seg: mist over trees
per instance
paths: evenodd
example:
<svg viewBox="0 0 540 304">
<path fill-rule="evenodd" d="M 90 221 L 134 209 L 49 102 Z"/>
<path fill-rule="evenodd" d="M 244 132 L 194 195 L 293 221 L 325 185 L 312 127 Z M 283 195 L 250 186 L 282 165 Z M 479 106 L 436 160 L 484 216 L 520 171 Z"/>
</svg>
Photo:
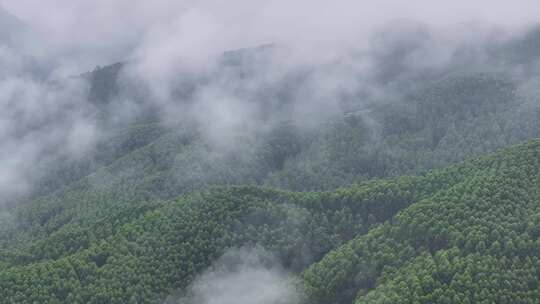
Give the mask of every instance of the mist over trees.
<svg viewBox="0 0 540 304">
<path fill-rule="evenodd" d="M 4 1 L 9 11 L 0 8 L 0 288 L 0 303 L 175 303 L 204 304 L 255 303 L 266 304 L 349 303 L 538 303 L 539 246 L 540 98 L 540 27 L 535 24 L 534 4 L 489 3 L 432 5 L 422 0 L 405 5 L 386 0 L 377 8 L 346 1 L 341 5 L 325 5 L 320 1 L 221 4 L 211 1 L 192 2 L 159 0 L 150 5 L 139 1 L 52 2 L 50 17 L 35 0 Z"/>
</svg>

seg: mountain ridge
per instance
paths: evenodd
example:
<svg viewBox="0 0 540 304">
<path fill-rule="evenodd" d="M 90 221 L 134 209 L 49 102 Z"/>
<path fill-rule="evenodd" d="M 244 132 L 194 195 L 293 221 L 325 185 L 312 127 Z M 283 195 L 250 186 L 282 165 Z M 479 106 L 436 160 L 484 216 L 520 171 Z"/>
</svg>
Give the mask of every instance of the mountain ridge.
<svg viewBox="0 0 540 304">
<path fill-rule="evenodd" d="M 358 186 L 325 193 L 307 192 L 297 194 L 254 187 L 218 188 L 181 197 L 173 203 L 158 203 L 146 209 L 129 208 L 116 219 L 128 220 L 116 228 L 109 225 L 115 216 L 89 230 L 87 237 L 58 233 L 44 243 L 38 243 L 29 251 L 45 260 L 28 260 L 28 255 L 21 252 L 12 257 L 12 266 L 4 265 L 2 273 L 2 290 L 12 301 L 40 301 L 33 295 L 46 294 L 60 301 L 77 301 L 90 302 L 105 299 L 119 303 L 127 301 L 134 295 L 145 301 L 156 301 L 177 288 L 187 287 L 191 281 L 189 273 L 194 273 L 206 267 L 230 246 L 241 246 L 258 243 L 277 253 L 286 267 L 300 271 L 309 265 L 295 259 L 305 254 L 303 249 L 275 244 L 275 238 L 292 238 L 290 244 L 307 242 L 312 250 L 324 244 L 319 254 L 314 256 L 316 263 L 310 266 L 301 277 L 307 283 L 306 293 L 310 302 L 325 303 L 347 298 L 350 283 L 336 281 L 332 276 L 341 272 L 330 267 L 346 267 L 346 273 L 358 271 L 356 264 L 387 265 L 384 276 L 388 277 L 391 267 L 399 268 L 401 258 L 393 260 L 383 253 L 396 249 L 395 254 L 403 254 L 400 248 L 414 248 L 404 258 L 411 254 L 423 256 L 443 250 L 447 246 L 439 241 L 453 235 L 451 231 L 440 234 L 427 232 L 428 227 L 439 227 L 429 223 L 447 217 L 443 212 L 439 217 L 427 210 L 443 210 L 447 206 L 454 210 L 468 201 L 459 198 L 449 199 L 457 191 L 473 194 L 477 193 L 478 185 L 489 186 L 483 193 L 496 200 L 507 189 L 514 189 L 512 193 L 518 194 L 521 186 L 529 192 L 538 184 L 540 160 L 540 140 L 534 140 L 527 144 L 508 148 L 498 153 L 417 177 L 400 177 L 389 180 L 367 182 Z M 114 276 L 139 273 L 153 274 L 147 279 L 161 277 L 160 281 L 148 281 L 139 277 L 130 288 L 115 280 L 114 294 L 101 294 L 91 291 L 102 288 L 107 272 Z M 200 264 L 195 262 L 193 271 L 183 272 L 173 267 L 186 258 L 175 258 L 175 253 L 196 254 L 199 241 L 203 249 L 213 243 Z M 37 274 L 50 269 L 56 272 L 66 268 L 73 269 L 62 273 L 68 278 L 77 273 L 76 281 L 69 279 L 60 287 L 47 286 Z M 379 244 L 368 252 L 376 260 L 365 260 L 350 254 L 370 244 Z M 321 293 L 314 282 L 331 283 L 331 295 Z M 68 255 L 59 257 L 55 252 L 68 245 L 67 240 L 78 241 L 65 249 Z M 374 284 L 369 277 L 356 279 L 361 290 L 365 284 Z M 458 239 L 451 237 L 449 242 L 458 248 L 469 248 Z M 406 246 L 389 245 L 393 237 L 398 244 L 410 238 L 415 241 Z M 24 285 L 39 280 L 43 292 L 35 293 L 33 285 Z M 503 226 L 503 236 L 514 230 L 511 226 Z M 301 225 L 295 224 L 298 214 L 305 214 Z M 514 206 L 515 212 L 506 215 L 510 220 L 517 211 L 523 212 L 522 208 Z M 346 264 L 333 264 L 329 262 L 337 257 Z M 368 295 L 373 298 L 383 285 L 376 285 L 377 289 Z M 20 271 L 25 272 L 26 282 L 17 276 Z M 312 229 L 319 229 L 319 233 L 307 237 Z M 458 233 L 469 226 L 462 226 L 456 226 Z M 79 247 L 84 240 L 88 240 L 88 247 Z M 70 228 L 63 231 L 77 231 L 72 223 Z M 334 227 L 338 219 L 345 222 Z M 478 212 L 486 211 L 483 203 Z M 535 195 L 524 206 L 533 203 Z M 493 218 L 505 224 L 504 218 Z M 524 181 L 522 175 L 529 176 L 530 180 Z M 460 217 L 466 224 L 469 217 Z M 416 219 L 412 225 L 407 223 L 412 218 Z M 514 195 L 514 199 L 520 199 L 523 195 Z M 135 217 L 125 216 L 131 212 Z M 349 252 L 344 255 L 335 252 Z M 232 227 L 242 225 L 242 229 Z"/>
</svg>

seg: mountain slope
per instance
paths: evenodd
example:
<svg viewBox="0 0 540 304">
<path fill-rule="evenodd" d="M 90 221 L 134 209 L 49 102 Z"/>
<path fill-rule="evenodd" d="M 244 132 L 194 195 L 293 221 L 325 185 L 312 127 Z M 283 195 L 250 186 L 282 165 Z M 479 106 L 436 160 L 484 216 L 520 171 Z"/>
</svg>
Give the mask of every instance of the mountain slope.
<svg viewBox="0 0 540 304">
<path fill-rule="evenodd" d="M 394 219 L 374 229 L 330 253 L 323 259 L 309 268 L 303 276 L 310 303 L 349 303 L 356 298 L 356 303 L 456 303 L 493 303 L 536 303 L 540 295 L 537 290 L 540 241 L 537 231 L 540 208 L 539 174 L 540 158 L 540 142 L 534 141 L 529 144 L 508 149 L 490 158 L 492 162 L 483 170 L 477 171 L 453 186 L 415 204 L 398 213 Z"/>
<path fill-rule="evenodd" d="M 264 185 L 296 190 L 319 190 L 330 189 L 375 178 L 403 174 L 415 174 L 425 169 L 444 166 L 535 137 L 540 136 L 540 108 L 522 101 L 514 96 L 515 87 L 510 81 L 491 75 L 470 75 L 466 77 L 449 78 L 428 85 L 409 100 L 414 107 L 399 103 L 376 107 L 368 113 L 351 113 L 309 131 L 291 123 L 284 123 L 251 139 L 242 141 L 238 147 L 229 151 L 218 149 L 202 137 L 199 131 L 180 127 L 167 128 L 158 123 L 137 125 L 118 130 L 114 129 L 97 145 L 96 149 L 77 161 L 60 163 L 50 168 L 31 199 L 16 204 L 0 222 L 0 244 L 7 246 L 26 246 L 30 240 L 43 238 L 61 229 L 65 224 L 92 225 L 117 212 L 137 206 L 153 205 L 155 201 L 172 199 L 183 194 L 217 185 Z"/>
<path fill-rule="evenodd" d="M 309 75 L 329 67 L 314 67 L 312 71 L 292 70 L 274 80 L 266 69 L 273 45 L 223 54 L 223 63 L 207 74 L 194 76 L 178 74 L 181 79 L 174 91 L 173 109 L 196 101 L 196 95 L 216 86 L 226 94 L 248 100 L 255 109 L 253 125 L 236 133 L 223 131 L 224 140 L 238 148 L 227 155 L 209 139 L 203 127 L 190 124 L 189 117 L 177 119 L 180 126 L 162 123 L 163 109 L 145 89 L 143 84 L 123 78 L 133 62 L 117 63 L 79 76 L 89 82 L 88 102 L 96 109 L 95 120 L 105 138 L 79 162 L 66 165 L 60 160 L 43 169 L 45 173 L 37 172 L 36 176 L 44 176 L 33 185 L 34 197 L 46 194 L 80 180 L 121 157 L 137 162 L 128 149 L 115 149 L 116 142 L 135 141 L 138 133 L 123 130 L 142 129 L 139 148 L 165 135 L 160 144 L 178 147 L 167 151 L 167 159 L 162 159 L 161 145 L 146 149 L 147 161 L 163 160 L 160 180 L 166 180 L 173 197 L 189 190 L 200 189 L 210 185 L 241 184 L 256 184 L 295 190 L 329 190 L 375 178 L 418 173 L 428 169 L 439 168 L 535 138 L 540 137 L 540 104 L 527 81 L 535 82 L 535 73 L 531 71 L 521 79 L 512 73 L 513 69 L 521 70 L 534 65 L 535 56 L 515 62 L 507 58 L 514 48 L 523 49 L 522 44 L 534 44 L 535 30 L 494 49 L 493 66 L 509 64 L 508 69 L 493 71 L 488 66 L 470 70 L 448 66 L 434 74 L 411 71 L 411 79 L 394 80 L 398 84 L 373 84 L 378 90 L 391 92 L 377 99 L 364 96 L 361 92 L 350 92 L 351 96 L 337 99 L 343 113 L 320 120 L 307 118 L 299 121 L 290 117 L 291 108 L 305 100 L 296 100 L 303 87 L 311 85 Z M 187 138 L 181 145 L 176 145 L 173 136 Z M 531 54 L 538 54 L 536 47 L 526 47 Z M 203 111 L 196 111 L 192 116 L 204 115 Z M 128 177 L 125 171 L 118 179 Z"/>
<path fill-rule="evenodd" d="M 291 72 L 269 81 L 264 69 L 273 46 L 224 53 L 222 65 L 208 75 L 185 76 L 171 94 L 176 106 L 187 104 L 201 91 L 217 85 L 223 94 L 248 100 L 253 109 L 253 124 L 239 131 L 222 132 L 217 140 L 209 135 L 205 125 L 187 115 L 174 124 L 162 122 L 163 109 L 140 87 L 120 78 L 129 62 L 101 68 L 79 76 L 89 82 L 88 101 L 96 110 L 91 117 L 103 133 L 95 147 L 80 157 L 66 161 L 62 157 L 45 168 L 36 168 L 35 190 L 22 200 L 0 208 L 0 285 L 1 303 L 160 303 L 170 295 L 183 294 L 202 273 L 231 248 L 254 247 L 269 251 L 285 271 L 294 275 L 307 303 L 493 303 L 540 302 L 538 291 L 540 236 L 540 180 L 540 142 L 536 140 L 476 159 L 471 158 L 540 137 L 540 105 L 536 98 L 534 61 L 538 58 L 537 30 L 494 51 L 492 64 L 513 67 L 507 71 L 503 69 L 446 67 L 435 71 L 409 71 L 404 64 L 395 70 L 382 70 L 376 88 L 390 92 L 374 99 L 353 91 L 338 101 L 342 110 L 321 120 L 308 116 L 299 121 L 290 113 L 306 89 L 313 89 L 310 77 L 333 69 L 327 66 Z M 410 53 L 407 48 L 390 56 L 399 63 Z M 511 71 L 524 68 L 520 79 Z M 189 113 L 197 118 L 203 111 Z"/>
<path fill-rule="evenodd" d="M 514 293 L 534 300 L 535 272 L 531 282 L 514 275 L 536 262 L 536 217 L 539 197 L 540 141 L 534 141 L 526 145 L 517 146 L 494 155 L 415 177 L 404 177 L 370 182 L 330 192 L 295 193 L 254 187 L 219 188 L 182 197 L 173 202 L 155 202 L 146 208 L 132 204 L 86 227 L 71 221 L 58 231 L 24 248 L 2 251 L 1 291 L 7 301 L 22 303 L 37 301 L 96 303 L 103 301 L 114 303 L 139 302 L 159 302 L 167 295 L 190 285 L 195 275 L 207 267 L 229 247 L 259 244 L 275 254 L 286 268 L 297 273 L 309 266 L 300 276 L 310 303 L 349 303 L 358 295 L 358 301 L 378 302 L 391 297 L 409 295 L 407 270 L 426 278 L 430 285 L 410 293 L 409 297 L 426 302 L 458 293 L 458 284 L 447 277 L 467 270 L 466 265 L 497 268 L 495 259 L 506 259 L 515 271 L 501 270 L 487 274 L 490 281 L 472 279 L 479 298 L 493 287 L 490 276 L 500 273 L 525 284 Z M 436 264 L 444 254 L 448 256 L 447 276 L 440 276 L 436 266 L 427 269 L 422 266 L 434 259 Z M 506 293 L 511 301 L 514 294 Z M 439 289 L 446 284 L 452 288 Z"/>
</svg>

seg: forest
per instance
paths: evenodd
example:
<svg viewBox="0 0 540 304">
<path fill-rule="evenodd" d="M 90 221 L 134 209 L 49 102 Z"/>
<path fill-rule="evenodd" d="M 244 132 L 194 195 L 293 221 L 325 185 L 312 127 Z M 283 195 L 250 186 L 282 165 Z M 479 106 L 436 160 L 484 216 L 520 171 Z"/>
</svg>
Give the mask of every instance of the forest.
<svg viewBox="0 0 540 304">
<path fill-rule="evenodd" d="M 382 48 L 336 61 L 283 68 L 274 60 L 284 52 L 276 43 L 221 52 L 212 67 L 201 71 L 177 70 L 163 98 L 145 78 L 133 72 L 141 63 L 127 59 L 63 79 L 39 82 L 52 96 L 75 95 L 70 86 L 80 82 L 84 92 L 83 104 L 65 102 L 44 115 L 26 115 L 15 109 L 9 119 L 25 122 L 7 129 L 17 140 L 41 129 L 36 137 L 77 130 L 67 114 L 79 115 L 94 126 L 95 140 L 86 146 L 50 140 L 35 159 L 22 162 L 16 169 L 24 181 L 25 190 L 11 193 L 2 188 L 4 180 L 0 176 L 0 303 L 127 303 L 210 304 L 250 303 L 267 304 L 468 303 L 540 303 L 540 106 L 539 97 L 540 27 L 533 27 L 510 38 L 457 47 L 443 65 L 410 64 L 411 57 L 426 53 L 438 40 L 428 30 L 415 24 L 405 33 L 389 28 L 375 44 Z M 367 72 L 354 66 L 366 56 L 372 65 Z M 11 145 L 1 149 L 12 153 Z"/>
</svg>

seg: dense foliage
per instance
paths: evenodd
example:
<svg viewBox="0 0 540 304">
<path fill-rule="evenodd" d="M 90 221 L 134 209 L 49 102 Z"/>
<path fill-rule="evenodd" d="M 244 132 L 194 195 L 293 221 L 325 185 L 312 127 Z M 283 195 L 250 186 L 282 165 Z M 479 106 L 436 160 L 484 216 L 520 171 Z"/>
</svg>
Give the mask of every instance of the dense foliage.
<svg viewBox="0 0 540 304">
<path fill-rule="evenodd" d="M 301 70 L 257 88 L 260 58 L 271 46 L 225 53 L 221 69 L 215 74 L 185 79 L 174 93 L 185 103 L 202 86 L 227 78 L 223 88 L 259 102 L 256 122 L 264 126 L 217 143 L 209 139 L 203 127 L 188 121 L 164 124 L 161 113 L 144 99 L 149 95 L 136 96 L 133 116 L 125 121 L 113 116 L 118 95 L 140 89 L 118 81 L 126 62 L 98 69 L 81 76 L 90 82 L 88 101 L 98 109 L 95 120 L 107 136 L 100 138 L 93 149 L 77 159 L 52 161 L 47 168 L 37 168 L 32 193 L 0 208 L 0 303 L 162 303 L 169 295 L 182 292 L 231 247 L 262 247 L 276 257 L 282 267 L 292 274 L 305 303 L 540 303 L 539 283 L 540 267 L 540 142 L 532 139 L 540 137 L 540 105 L 526 80 L 527 66 L 538 59 L 537 30 L 509 44 L 492 49 L 491 60 L 525 70 L 519 77 L 506 69 L 450 68 L 433 71 L 408 71 L 398 63 L 406 54 L 380 60 L 394 64 L 376 71 L 376 85 L 390 93 L 379 99 L 364 98 L 352 91 L 340 104 L 340 112 L 312 122 L 285 115 L 293 108 L 294 98 L 315 72 Z"/>
<path fill-rule="evenodd" d="M 159 301 L 174 291 L 186 287 L 196 274 L 207 267 L 229 247 L 258 244 L 275 253 L 286 268 L 301 275 L 310 303 L 348 302 L 356 297 L 359 303 L 382 301 L 417 301 L 429 303 L 446 299 L 474 302 L 487 293 L 497 301 L 504 298 L 511 302 L 516 298 L 536 299 L 537 265 L 537 209 L 540 160 L 540 143 L 535 141 L 485 158 L 414 177 L 402 177 L 365 183 L 329 192 L 313 192 L 297 193 L 254 187 L 219 188 L 182 197 L 173 202 L 140 203 L 108 210 L 107 214 L 91 217 L 88 212 L 80 212 L 79 218 L 70 220 L 59 228 L 45 221 L 32 224 L 41 227 L 42 238 L 2 252 L 0 283 L 4 298 L 11 302 L 128 303 Z"/>
<path fill-rule="evenodd" d="M 393 220 L 378 227 L 326 255 L 324 259 L 310 267 L 303 276 L 312 303 L 349 302 L 356 298 L 356 303 L 434 303 L 475 303 L 479 302 L 514 303 L 535 303 L 540 299 L 537 291 L 539 242 L 536 228 L 538 219 L 539 143 L 535 142 L 506 151 L 495 157 L 483 160 L 491 163 L 482 170 L 478 170 L 451 187 L 420 201 L 401 211 Z"/>
</svg>

